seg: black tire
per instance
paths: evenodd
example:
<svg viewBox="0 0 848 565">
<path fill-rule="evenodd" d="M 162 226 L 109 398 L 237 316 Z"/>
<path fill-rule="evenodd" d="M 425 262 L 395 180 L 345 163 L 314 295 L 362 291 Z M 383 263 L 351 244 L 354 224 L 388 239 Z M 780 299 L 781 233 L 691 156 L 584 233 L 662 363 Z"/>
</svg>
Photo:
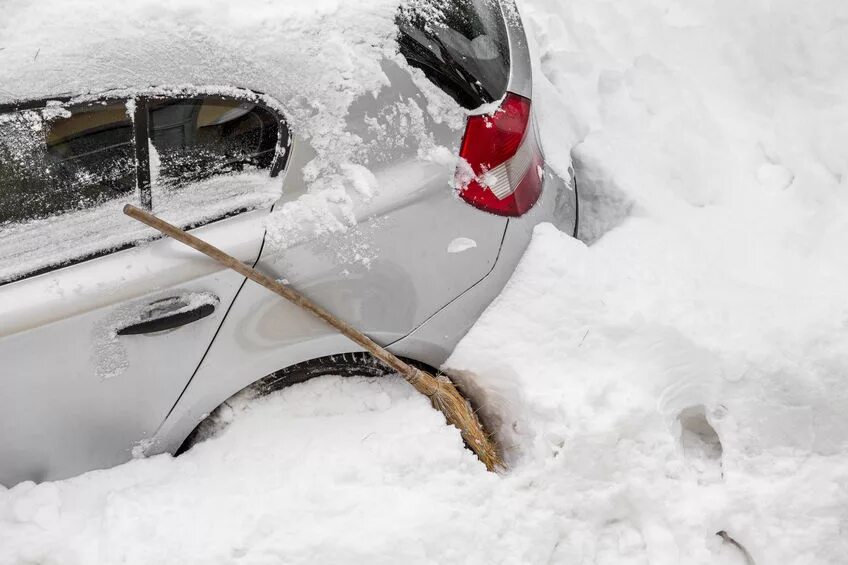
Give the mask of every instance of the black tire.
<svg viewBox="0 0 848 565">
<path fill-rule="evenodd" d="M 262 397 L 295 384 L 299 384 L 314 378 L 325 376 L 336 376 L 349 377 L 353 376 L 378 377 L 395 374 L 395 371 L 381 363 L 369 353 L 355 352 L 328 356 L 307 361 L 275 372 L 259 380 L 233 396 L 251 395 L 255 398 Z M 228 405 L 229 399 L 201 421 L 188 436 L 177 451 L 176 455 L 182 454 L 193 446 L 214 436 L 221 429 L 219 412 Z M 432 371 L 430 367 L 412 360 L 403 359 L 407 362 L 425 370 Z"/>
<path fill-rule="evenodd" d="M 255 389 L 260 397 L 295 384 L 301 383 L 316 377 L 335 375 L 345 377 L 354 376 L 381 377 L 395 372 L 381 363 L 370 354 L 361 352 L 332 355 L 304 362 L 278 371 L 254 383 L 251 388 Z"/>
</svg>

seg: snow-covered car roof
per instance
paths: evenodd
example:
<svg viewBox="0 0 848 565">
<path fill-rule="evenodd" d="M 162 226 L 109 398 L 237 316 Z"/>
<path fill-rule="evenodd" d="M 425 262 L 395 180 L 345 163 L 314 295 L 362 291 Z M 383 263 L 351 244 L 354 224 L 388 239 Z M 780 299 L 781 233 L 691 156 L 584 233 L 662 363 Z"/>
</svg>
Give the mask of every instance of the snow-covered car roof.
<svg viewBox="0 0 848 565">
<path fill-rule="evenodd" d="M 98 0 L 45 1 L 11 0 L 4 4 L 4 15 L 0 24 L 0 105 L 51 97 L 89 95 L 115 90 L 146 89 L 152 87 L 239 87 L 261 92 L 283 103 L 290 120 L 322 113 L 322 123 L 343 117 L 351 101 L 362 93 L 375 90 L 385 83 L 380 59 L 397 55 L 394 19 L 400 0 L 359 0 L 350 3 L 339 0 L 246 0 L 236 3 L 219 0 L 181 0 L 167 4 L 145 0 L 125 4 Z"/>
</svg>

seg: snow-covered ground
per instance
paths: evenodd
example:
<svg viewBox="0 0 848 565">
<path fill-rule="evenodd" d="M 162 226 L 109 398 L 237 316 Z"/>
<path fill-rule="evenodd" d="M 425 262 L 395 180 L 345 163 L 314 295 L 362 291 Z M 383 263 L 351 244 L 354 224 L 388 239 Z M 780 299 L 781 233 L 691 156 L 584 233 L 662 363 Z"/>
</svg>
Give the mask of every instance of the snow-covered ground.
<svg viewBox="0 0 848 565">
<path fill-rule="evenodd" d="M 323 378 L 233 410 L 233 422 L 221 435 L 177 459 L 161 456 L 55 483 L 0 489 L 0 563 L 82 564 L 103 563 L 370 563 L 841 564 L 848 555 L 848 317 L 844 288 L 848 288 L 848 98 L 848 4 L 835 0 L 817 2 L 701 0 L 524 0 L 522 7 L 536 49 L 536 107 L 548 159 L 555 168 L 568 168 L 572 146 L 580 184 L 585 245 L 542 224 L 511 283 L 452 355 L 449 368 L 474 372 L 510 457 L 510 471 L 498 476 L 486 472 L 427 402 L 399 380 Z"/>
</svg>

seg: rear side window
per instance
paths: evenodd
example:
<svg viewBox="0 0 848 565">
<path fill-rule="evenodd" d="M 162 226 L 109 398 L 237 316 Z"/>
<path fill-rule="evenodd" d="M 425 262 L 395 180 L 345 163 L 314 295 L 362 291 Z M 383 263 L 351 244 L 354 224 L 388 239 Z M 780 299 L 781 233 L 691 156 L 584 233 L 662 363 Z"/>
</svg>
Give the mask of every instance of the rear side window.
<svg viewBox="0 0 848 565">
<path fill-rule="evenodd" d="M 475 109 L 481 105 L 498 100 L 504 96 L 508 84 L 510 69 L 509 43 L 504 19 L 498 0 L 411 0 L 399 10 L 397 19 L 400 51 L 411 65 L 422 70 L 429 79 L 467 109 Z"/>
<path fill-rule="evenodd" d="M 161 186 L 176 189 L 212 176 L 243 171 L 247 168 L 268 169 L 273 161 L 277 144 L 279 120 L 271 112 L 252 103 L 212 97 L 172 101 L 153 101 L 149 102 L 150 140 L 158 158 L 157 181 Z"/>
<path fill-rule="evenodd" d="M 120 208 L 127 202 L 146 207 L 185 227 L 201 225 L 232 214 L 270 205 L 280 196 L 281 184 L 275 177 L 285 162 L 288 132 L 280 116 L 254 101 L 214 96 L 184 98 L 143 97 L 127 100 L 111 100 L 67 107 L 59 104 L 0 113 L 0 284 L 124 247 L 150 234 L 121 215 Z"/>
</svg>

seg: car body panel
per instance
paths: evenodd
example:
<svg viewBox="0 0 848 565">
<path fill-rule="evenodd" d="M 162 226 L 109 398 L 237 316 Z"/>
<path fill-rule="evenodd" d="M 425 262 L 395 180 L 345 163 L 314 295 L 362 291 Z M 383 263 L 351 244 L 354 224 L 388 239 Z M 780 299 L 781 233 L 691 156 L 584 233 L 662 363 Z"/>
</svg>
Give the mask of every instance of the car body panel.
<svg viewBox="0 0 848 565">
<path fill-rule="evenodd" d="M 143 295 L 153 288 L 167 288 L 206 276 L 221 270 L 219 266 L 199 253 L 172 241 L 163 239 L 155 242 L 110 254 L 0 286 L 0 338 L 64 320 L 90 311 L 111 306 Z M 256 261 L 264 234 L 264 219 L 268 212 L 260 210 L 236 216 L 193 230 L 195 234 L 226 250 L 241 260 Z"/>
<path fill-rule="evenodd" d="M 506 229 L 496 265 L 487 276 L 438 312 L 402 339 L 392 344 L 390 348 L 395 354 L 420 361 L 439 368 L 451 353 L 458 342 L 471 328 L 483 312 L 501 291 L 510 278 L 531 240 L 534 226 L 542 222 L 550 222 L 566 233 L 573 233 L 577 226 L 577 196 L 571 179 L 562 179 L 547 169 L 545 186 L 539 202 L 526 214 L 518 218 L 511 218 Z"/>
<path fill-rule="evenodd" d="M 0 427 L 3 431 L 0 479 L 10 485 L 24 479 L 45 480 L 61 478 L 86 470 L 114 465 L 130 458 L 134 445 L 155 432 L 190 378 L 245 278 L 215 264 L 200 254 L 162 238 L 141 246 L 0 286 L 0 317 L 3 321 L 0 342 Z M 212 315 L 173 330 L 143 335 L 117 335 L 117 330 L 142 320 L 152 304 L 172 297 L 218 301 Z M 234 217 L 194 230 L 198 234 L 250 263 L 258 257 L 262 240 L 261 211 Z"/>
</svg>

